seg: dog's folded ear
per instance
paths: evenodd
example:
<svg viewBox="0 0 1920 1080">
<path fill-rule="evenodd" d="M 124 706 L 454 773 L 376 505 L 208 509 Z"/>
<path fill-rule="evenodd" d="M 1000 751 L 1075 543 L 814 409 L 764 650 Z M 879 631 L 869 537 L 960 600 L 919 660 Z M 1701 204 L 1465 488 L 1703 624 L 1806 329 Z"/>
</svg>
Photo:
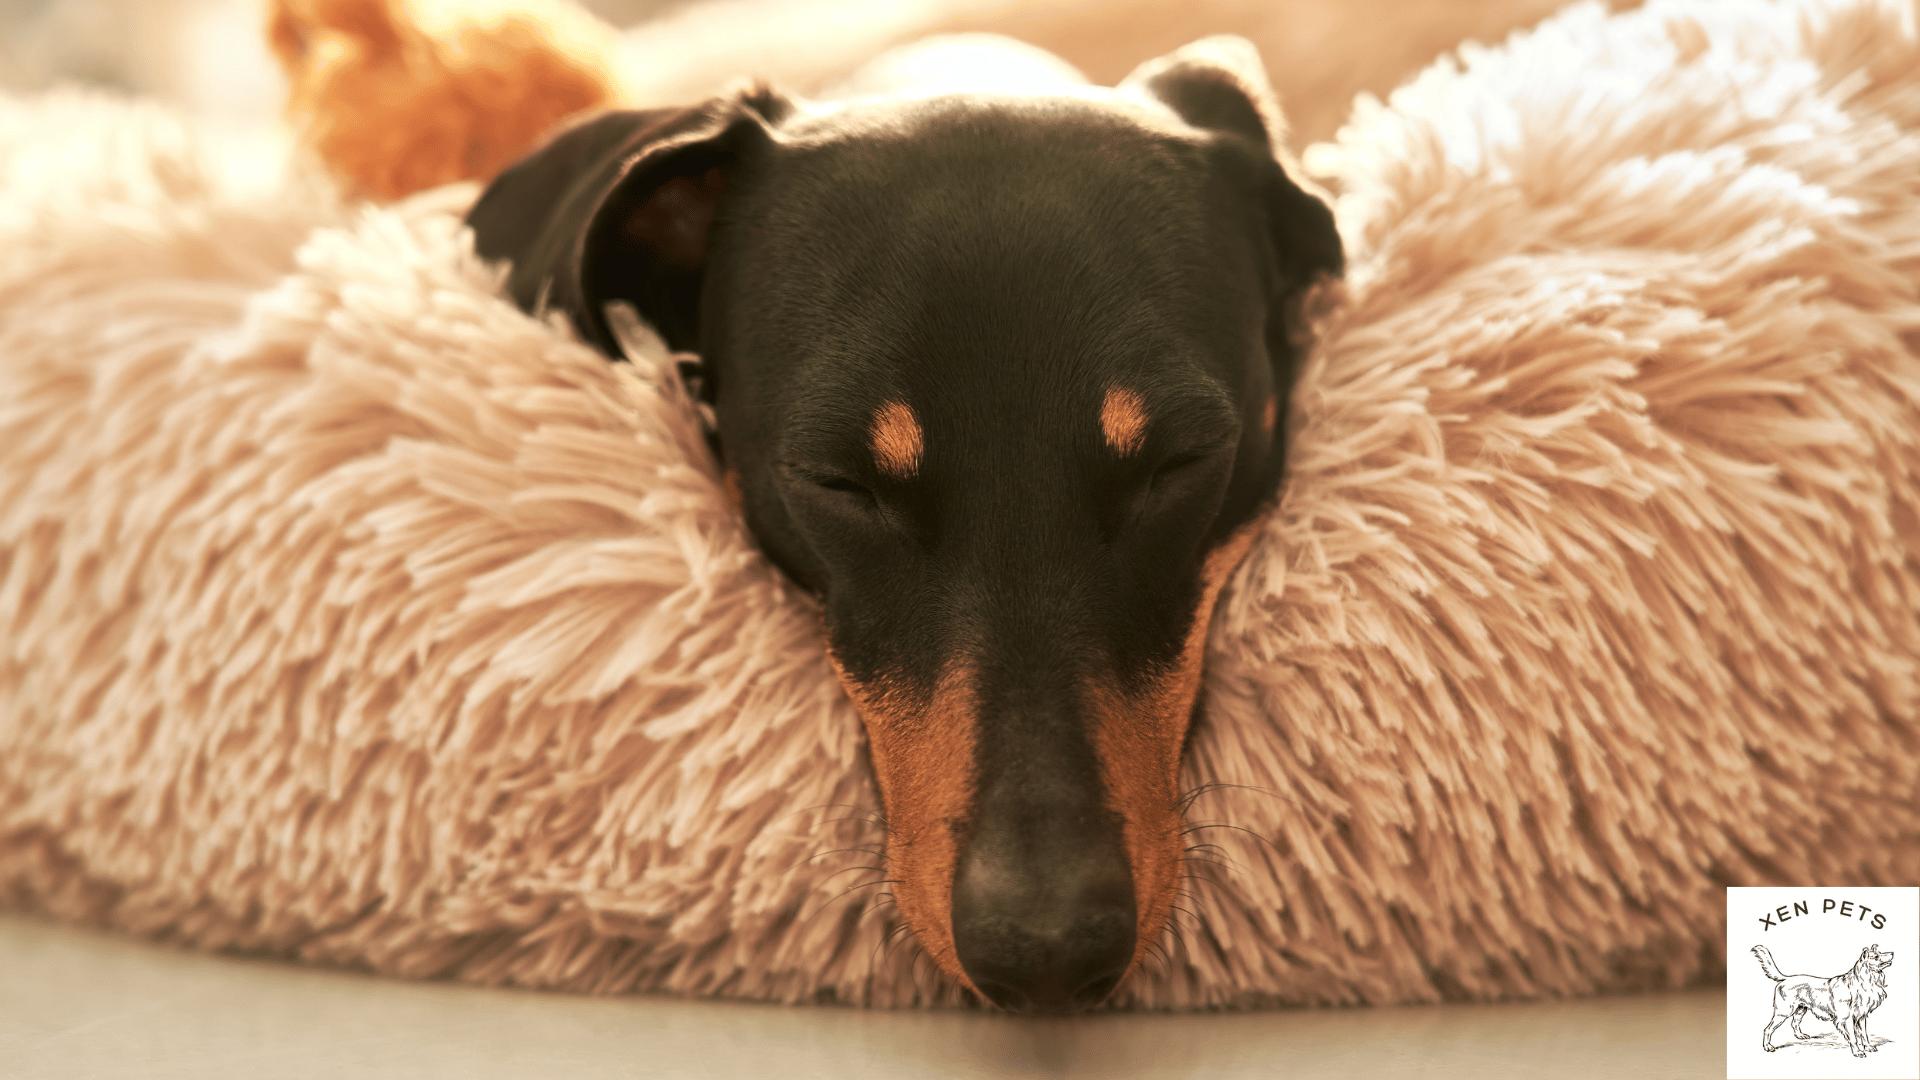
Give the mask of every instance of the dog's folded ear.
<svg viewBox="0 0 1920 1080">
<path fill-rule="evenodd" d="M 620 348 L 603 312 L 607 303 L 627 300 L 673 349 L 696 348 L 701 285 L 711 233 L 723 199 L 754 152 L 771 140 L 770 129 L 792 108 L 786 98 L 762 85 L 689 109 L 609 112 L 564 130 L 493 180 L 466 216 L 482 258 L 509 260 L 508 289 L 515 302 L 528 312 L 563 311 L 586 341 L 617 357 Z"/>
<path fill-rule="evenodd" d="M 1244 38 L 1222 35 L 1202 39 L 1139 66 L 1119 85 L 1160 103 L 1191 127 L 1236 140 L 1261 151 L 1275 166 L 1267 177 L 1265 191 L 1275 251 L 1284 275 L 1286 291 L 1296 292 L 1323 275 L 1338 276 L 1344 269 L 1343 250 L 1331 210 L 1320 197 L 1306 189 L 1285 153 L 1285 123 L 1279 103 L 1255 47 Z"/>
<path fill-rule="evenodd" d="M 1285 123 L 1276 95 L 1267 77 L 1255 47 L 1246 39 L 1229 34 L 1199 39 L 1175 51 L 1141 64 L 1119 85 L 1146 92 L 1194 127 L 1236 135 L 1276 151 L 1284 145 Z"/>
</svg>

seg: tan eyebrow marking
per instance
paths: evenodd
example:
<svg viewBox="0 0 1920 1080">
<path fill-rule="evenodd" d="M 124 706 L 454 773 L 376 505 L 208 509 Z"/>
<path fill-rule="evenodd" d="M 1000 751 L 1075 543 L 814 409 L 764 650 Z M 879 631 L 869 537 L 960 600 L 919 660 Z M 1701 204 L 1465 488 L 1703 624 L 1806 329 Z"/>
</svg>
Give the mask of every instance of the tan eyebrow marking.
<svg viewBox="0 0 1920 1080">
<path fill-rule="evenodd" d="M 1123 456 L 1129 456 L 1139 451 L 1144 445 L 1148 418 L 1144 400 L 1138 393 L 1130 389 L 1116 387 L 1108 390 L 1104 397 L 1100 413 L 1101 428 L 1108 447 Z"/>
<path fill-rule="evenodd" d="M 918 472 L 924 453 L 923 430 L 912 408 L 903 402 L 892 401 L 883 405 L 875 412 L 869 428 L 869 443 L 877 465 L 883 473 L 901 479 L 910 478 Z"/>
</svg>

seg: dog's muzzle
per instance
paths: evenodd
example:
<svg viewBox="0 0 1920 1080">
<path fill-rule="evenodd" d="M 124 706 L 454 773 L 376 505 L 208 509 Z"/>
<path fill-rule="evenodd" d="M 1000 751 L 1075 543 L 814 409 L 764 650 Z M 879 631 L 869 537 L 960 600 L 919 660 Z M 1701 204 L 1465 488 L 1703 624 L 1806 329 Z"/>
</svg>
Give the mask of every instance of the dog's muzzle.
<svg viewBox="0 0 1920 1080">
<path fill-rule="evenodd" d="M 1120 983 L 1135 952 L 1136 908 L 1132 879 L 1116 822 L 1104 808 L 1031 804 L 1001 805 L 977 822 L 956 867 L 953 891 L 953 934 L 959 962 L 976 989 L 994 1005 L 1015 1013 L 1057 1013 L 1083 1010 L 1102 1003 Z"/>
</svg>

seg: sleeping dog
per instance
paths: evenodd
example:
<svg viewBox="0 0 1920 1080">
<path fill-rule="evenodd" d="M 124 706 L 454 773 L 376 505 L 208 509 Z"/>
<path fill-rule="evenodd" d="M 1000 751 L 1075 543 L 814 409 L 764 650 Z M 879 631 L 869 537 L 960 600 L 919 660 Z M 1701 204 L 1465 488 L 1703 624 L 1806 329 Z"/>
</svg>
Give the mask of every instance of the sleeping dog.
<svg viewBox="0 0 1920 1080">
<path fill-rule="evenodd" d="M 991 91 L 916 90 L 813 105 L 756 85 L 691 108 L 607 113 L 572 126 L 493 181 L 468 215 L 482 256 L 509 261 L 508 291 L 527 310 L 563 312 L 587 341 L 618 357 L 605 305 L 628 302 L 674 349 L 698 354 L 722 460 L 752 533 L 777 565 L 821 601 L 832 664 L 862 717 L 884 809 L 888 874 L 901 915 L 938 966 L 991 1003 L 1016 1012 L 1081 1010 L 1107 999 L 1166 926 L 1183 858 L 1177 768 L 1197 706 L 1203 650 L 1214 601 L 1281 479 L 1304 292 L 1343 265 L 1332 213 L 1282 164 L 1278 109 L 1250 44 L 1211 38 L 1144 65 L 1115 88 L 1091 87 L 1016 49 L 995 55 Z"/>
<path fill-rule="evenodd" d="M 1878 1049 L 1867 1032 L 1867 1018 L 1885 1000 L 1887 989 L 1885 973 L 1895 955 L 1869 944 L 1848 971 L 1832 977 L 1782 974 L 1765 945 L 1751 949 L 1766 976 L 1775 983 L 1772 1014 L 1762 1033 L 1762 1049 L 1771 1052 L 1778 1048 L 1771 1043 L 1774 1032 L 1790 1018 L 1795 1038 L 1807 1039 L 1800 1023 L 1807 1012 L 1834 1025 L 1856 1058 Z"/>
</svg>

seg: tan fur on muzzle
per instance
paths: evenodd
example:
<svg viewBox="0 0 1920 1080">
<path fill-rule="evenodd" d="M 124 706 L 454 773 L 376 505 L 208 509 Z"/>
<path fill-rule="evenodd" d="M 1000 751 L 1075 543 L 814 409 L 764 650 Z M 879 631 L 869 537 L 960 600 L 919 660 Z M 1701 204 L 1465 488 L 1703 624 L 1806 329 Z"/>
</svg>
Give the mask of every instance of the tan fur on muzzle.
<svg viewBox="0 0 1920 1080">
<path fill-rule="evenodd" d="M 1206 557 L 1201 577 L 1202 588 L 1183 647 L 1175 660 L 1142 695 L 1127 695 L 1107 687 L 1089 687 L 1089 696 L 1094 704 L 1094 745 L 1110 807 L 1122 816 L 1125 848 L 1133 877 L 1137 918 L 1134 967 L 1162 937 L 1181 882 L 1185 850 L 1179 799 L 1180 756 L 1201 684 L 1208 631 L 1216 603 L 1229 574 L 1246 555 L 1256 530 L 1250 525 L 1234 533 Z"/>
<path fill-rule="evenodd" d="M 930 694 L 918 694 L 895 682 L 857 680 L 835 660 L 835 671 L 857 706 L 868 734 L 869 752 L 882 799 L 886 823 L 886 872 L 899 913 L 929 956 L 944 971 L 965 985 L 968 981 L 956 955 L 952 925 L 952 896 L 957 854 L 956 828 L 968 814 L 975 784 L 974 767 L 978 723 L 973 671 L 962 663 L 947 668 Z"/>
</svg>

